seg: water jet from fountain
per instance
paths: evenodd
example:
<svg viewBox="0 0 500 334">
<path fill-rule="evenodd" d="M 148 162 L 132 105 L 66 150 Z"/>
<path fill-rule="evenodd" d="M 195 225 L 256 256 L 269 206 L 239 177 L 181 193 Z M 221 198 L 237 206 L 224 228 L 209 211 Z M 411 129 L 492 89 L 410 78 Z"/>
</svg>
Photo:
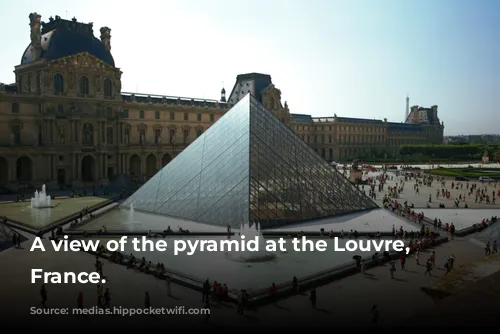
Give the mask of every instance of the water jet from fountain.
<svg viewBox="0 0 500 334">
<path fill-rule="evenodd" d="M 51 196 L 46 195 L 46 185 L 44 184 L 40 192 L 36 190 L 32 199 L 31 197 L 31 208 L 51 208 Z"/>
<path fill-rule="evenodd" d="M 264 262 L 272 260 L 276 257 L 273 253 L 266 251 L 266 242 L 259 227 L 258 223 L 255 223 L 255 227 L 242 223 L 240 227 L 240 238 L 245 235 L 245 240 L 253 240 L 257 237 L 258 244 L 259 246 L 257 251 L 250 251 L 246 250 L 237 252 L 228 252 L 232 260 L 240 262 Z"/>
</svg>

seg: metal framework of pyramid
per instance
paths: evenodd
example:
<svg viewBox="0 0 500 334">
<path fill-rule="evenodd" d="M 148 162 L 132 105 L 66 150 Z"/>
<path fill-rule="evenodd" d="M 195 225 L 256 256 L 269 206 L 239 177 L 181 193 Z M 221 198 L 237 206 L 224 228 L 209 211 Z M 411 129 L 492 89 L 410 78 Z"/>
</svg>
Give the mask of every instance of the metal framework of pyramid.
<svg viewBox="0 0 500 334">
<path fill-rule="evenodd" d="M 125 201 L 122 206 L 128 208 L 132 203 L 137 210 L 211 224 L 239 227 L 242 222 L 258 220 L 262 228 L 268 228 L 374 208 L 376 204 L 361 192 L 346 178 L 252 96 L 248 94 L 195 141 Z"/>
</svg>

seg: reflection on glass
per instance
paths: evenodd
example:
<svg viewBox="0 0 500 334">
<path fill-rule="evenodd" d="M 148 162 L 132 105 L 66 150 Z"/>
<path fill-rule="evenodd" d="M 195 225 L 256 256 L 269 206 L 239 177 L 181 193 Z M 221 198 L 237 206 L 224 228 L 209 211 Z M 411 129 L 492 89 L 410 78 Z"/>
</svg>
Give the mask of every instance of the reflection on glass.
<svg viewBox="0 0 500 334">
<path fill-rule="evenodd" d="M 263 228 L 293 223 L 376 207 L 376 205 L 355 187 L 334 168 L 322 158 L 284 124 L 261 105 L 252 98 L 250 115 L 251 175 L 250 204 L 250 219 L 257 219 Z"/>
</svg>

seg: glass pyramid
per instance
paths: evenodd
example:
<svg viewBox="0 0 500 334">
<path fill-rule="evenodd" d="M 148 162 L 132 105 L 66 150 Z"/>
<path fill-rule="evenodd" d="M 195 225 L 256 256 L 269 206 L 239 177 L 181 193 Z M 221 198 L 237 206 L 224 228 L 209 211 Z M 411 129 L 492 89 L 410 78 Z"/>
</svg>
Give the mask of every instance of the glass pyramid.
<svg viewBox="0 0 500 334">
<path fill-rule="evenodd" d="M 355 187 L 347 179 L 296 135 L 292 130 L 266 109 L 249 93 L 195 141 L 124 202 L 122 206 L 128 208 L 132 203 L 136 210 L 166 215 L 204 223 L 237 227 L 243 222 L 258 220 L 263 229 L 373 208 L 378 206 Z"/>
</svg>

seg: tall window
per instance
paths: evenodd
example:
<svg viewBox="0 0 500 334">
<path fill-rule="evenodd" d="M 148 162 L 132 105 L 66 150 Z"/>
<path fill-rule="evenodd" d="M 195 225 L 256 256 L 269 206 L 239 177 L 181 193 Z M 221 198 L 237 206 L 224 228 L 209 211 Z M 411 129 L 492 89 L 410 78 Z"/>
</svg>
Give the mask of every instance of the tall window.
<svg viewBox="0 0 500 334">
<path fill-rule="evenodd" d="M 202 130 L 198 128 L 197 130 L 196 128 L 196 136 L 199 137 L 201 136 L 202 132 Z"/>
<path fill-rule="evenodd" d="M 175 112 L 174 111 L 170 111 L 170 120 L 175 120 Z"/>
<path fill-rule="evenodd" d="M 186 143 L 188 142 L 189 134 L 189 129 L 184 129 L 183 134 L 183 142 Z"/>
<path fill-rule="evenodd" d="M 142 130 L 141 128 L 139 132 L 140 136 L 139 137 L 141 145 L 143 143 L 145 143 L 146 130 L 143 127 Z"/>
<path fill-rule="evenodd" d="M 19 113 L 19 104 L 17 103 L 12 103 L 12 113 Z"/>
<path fill-rule="evenodd" d="M 83 76 L 81 77 L 80 78 L 80 83 L 79 81 L 80 90 L 80 94 L 86 95 L 89 94 L 89 81 L 87 77 Z"/>
<path fill-rule="evenodd" d="M 201 121 L 202 119 L 202 117 L 201 113 L 198 113 L 197 116 L 197 121 Z"/>
<path fill-rule="evenodd" d="M 112 83 L 110 79 L 105 79 L 103 83 L 104 96 L 107 97 L 111 97 L 112 95 Z"/>
<path fill-rule="evenodd" d="M 160 143 L 161 137 L 161 129 L 155 129 L 155 143 L 158 144 Z"/>
<path fill-rule="evenodd" d="M 169 137 L 170 143 L 174 144 L 175 142 L 175 129 L 173 128 L 171 128 L 169 132 Z"/>
<path fill-rule="evenodd" d="M 139 118 L 142 119 L 144 119 L 144 111 L 142 110 L 140 110 L 139 114 Z"/>
<path fill-rule="evenodd" d="M 184 113 L 184 121 L 188 121 L 189 119 L 189 114 L 188 113 Z"/>
<path fill-rule="evenodd" d="M 214 114 L 210 114 L 210 122 L 213 122 L 214 120 Z"/>
<path fill-rule="evenodd" d="M 155 111 L 155 119 L 158 120 L 160 119 L 160 112 L 159 111 Z"/>
<path fill-rule="evenodd" d="M 64 90 L 64 80 L 63 76 L 59 73 L 56 73 L 54 76 L 54 92 L 57 93 L 62 93 Z"/>
</svg>

